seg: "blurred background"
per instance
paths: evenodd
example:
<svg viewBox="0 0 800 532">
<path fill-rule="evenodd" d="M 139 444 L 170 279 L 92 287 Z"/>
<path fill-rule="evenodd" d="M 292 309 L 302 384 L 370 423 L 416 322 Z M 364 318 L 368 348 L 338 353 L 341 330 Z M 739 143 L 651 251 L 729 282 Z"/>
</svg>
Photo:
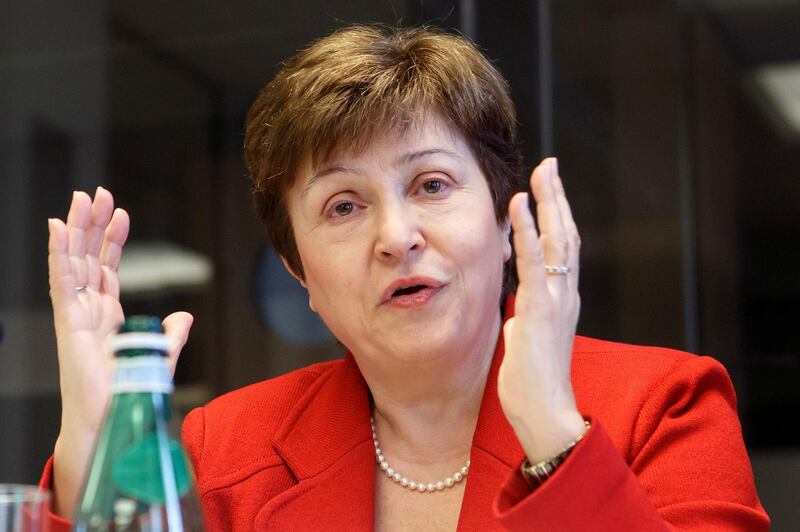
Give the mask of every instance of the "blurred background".
<svg viewBox="0 0 800 532">
<path fill-rule="evenodd" d="M 177 373 L 177 401 L 183 412 L 226 391 L 343 353 L 322 324 L 309 312 L 302 289 L 281 269 L 251 208 L 241 152 L 244 114 L 260 88 L 297 49 L 344 24 L 369 22 L 438 25 L 470 37 L 484 49 L 510 81 L 519 116 L 521 140 L 528 166 L 555 152 L 583 239 L 581 334 L 634 343 L 664 345 L 713 355 L 727 366 L 738 392 L 740 413 L 761 497 L 776 530 L 797 530 L 800 513 L 792 492 L 800 479 L 800 431 L 794 417 L 800 410 L 800 347 L 796 335 L 800 274 L 800 2 L 787 0 L 574 0 L 513 2 L 423 0 L 113 1 L 5 0 L 0 8 L 0 378 L 0 482 L 36 482 L 57 435 L 60 412 L 57 365 L 46 273 L 46 218 L 65 216 L 73 189 L 109 188 L 132 216 L 132 233 L 120 272 L 125 312 L 164 315 L 179 308 L 191 311 L 197 319 Z"/>
</svg>

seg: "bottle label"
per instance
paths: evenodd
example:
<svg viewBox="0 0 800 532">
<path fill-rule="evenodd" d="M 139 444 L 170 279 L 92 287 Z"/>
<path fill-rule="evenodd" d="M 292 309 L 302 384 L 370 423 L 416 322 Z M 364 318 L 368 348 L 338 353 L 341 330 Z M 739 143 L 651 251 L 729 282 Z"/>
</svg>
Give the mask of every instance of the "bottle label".
<svg viewBox="0 0 800 532">
<path fill-rule="evenodd" d="M 116 365 L 112 387 L 112 393 L 135 393 L 140 392 L 163 393 L 170 393 L 174 390 L 168 358 L 158 356 L 138 356 L 140 357 L 122 358 L 116 359 Z"/>
<path fill-rule="evenodd" d="M 165 335 L 161 333 L 143 332 L 128 332 L 121 333 L 113 337 L 111 341 L 111 350 L 116 351 L 131 349 L 152 349 L 167 352 L 170 348 L 169 341 Z"/>
<path fill-rule="evenodd" d="M 126 496 L 150 504 L 165 504 L 171 495 L 181 498 L 189 491 L 191 474 L 186 459 L 179 442 L 165 436 L 160 442 L 159 435 L 153 433 L 146 436 L 126 449 L 113 466 L 112 477 L 117 489 Z"/>
</svg>

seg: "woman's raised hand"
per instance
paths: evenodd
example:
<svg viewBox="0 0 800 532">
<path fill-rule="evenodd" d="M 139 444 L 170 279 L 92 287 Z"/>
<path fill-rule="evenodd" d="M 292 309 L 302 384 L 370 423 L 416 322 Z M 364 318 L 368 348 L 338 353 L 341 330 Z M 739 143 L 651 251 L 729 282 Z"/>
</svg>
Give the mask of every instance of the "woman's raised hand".
<svg viewBox="0 0 800 532">
<path fill-rule="evenodd" d="M 66 224 L 58 219 L 49 219 L 49 279 L 59 362 L 62 409 L 61 428 L 55 450 L 55 466 L 56 512 L 65 517 L 71 517 L 110 395 L 113 354 L 109 349 L 109 340 L 125 318 L 120 304 L 118 271 L 123 247 L 128 236 L 130 221 L 127 212 L 114 206 L 114 200 L 110 192 L 98 186 L 94 199 L 84 192 L 74 192 Z M 186 342 L 193 318 L 186 311 L 169 315 L 164 321 L 165 331 L 173 347 L 170 354 L 173 368 L 181 349 Z"/>
<path fill-rule="evenodd" d="M 543 161 L 533 172 L 530 179 L 536 205 L 538 231 L 529 207 L 528 194 L 519 193 L 512 198 L 509 209 L 519 282 L 515 302 L 515 316 L 506 322 L 504 330 L 505 354 L 498 378 L 498 394 L 503 409 L 531 463 L 551 458 L 585 429 L 583 419 L 577 409 L 570 376 L 572 348 L 580 309 L 578 286 L 580 239 L 558 172 L 556 159 L 550 158 Z M 546 267 L 567 267 L 560 270 L 550 271 Z"/>
</svg>

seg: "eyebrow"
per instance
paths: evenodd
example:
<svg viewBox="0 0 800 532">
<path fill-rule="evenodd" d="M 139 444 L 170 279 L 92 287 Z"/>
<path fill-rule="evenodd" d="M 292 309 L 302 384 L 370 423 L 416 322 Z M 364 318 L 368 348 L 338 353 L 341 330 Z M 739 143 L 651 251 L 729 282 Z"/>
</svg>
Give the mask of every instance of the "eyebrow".
<svg viewBox="0 0 800 532">
<path fill-rule="evenodd" d="M 395 167 L 406 165 L 420 158 L 430 155 L 439 154 L 443 154 L 463 161 L 464 157 L 460 154 L 454 151 L 444 148 L 430 148 L 423 150 L 410 152 L 397 157 L 393 163 Z"/>
<path fill-rule="evenodd" d="M 441 154 L 446 155 L 464 161 L 464 157 L 455 151 L 444 148 L 431 148 L 427 149 L 410 152 L 398 156 L 392 163 L 395 168 L 407 165 L 416 160 L 430 155 Z M 313 184 L 322 178 L 335 173 L 350 173 L 362 176 L 366 173 L 361 169 L 336 165 L 322 170 L 309 177 L 303 188 L 301 195 L 305 196 Z"/>
<path fill-rule="evenodd" d="M 351 173 L 363 176 L 365 171 L 357 168 L 346 167 L 336 165 L 338 166 L 332 166 L 320 171 L 309 177 L 302 190 L 301 196 L 305 196 L 314 183 L 320 179 L 334 173 Z"/>
</svg>

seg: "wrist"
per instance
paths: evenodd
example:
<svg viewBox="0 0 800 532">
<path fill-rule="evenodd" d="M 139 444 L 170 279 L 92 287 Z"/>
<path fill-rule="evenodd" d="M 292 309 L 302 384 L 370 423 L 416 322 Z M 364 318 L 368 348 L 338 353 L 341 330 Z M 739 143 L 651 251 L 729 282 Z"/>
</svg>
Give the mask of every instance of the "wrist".
<svg viewBox="0 0 800 532">
<path fill-rule="evenodd" d="M 529 418 L 525 419 L 521 418 L 516 421 L 512 425 L 529 462 L 533 464 L 554 458 L 571 442 L 580 437 L 586 430 L 584 418 L 577 410 L 571 410 L 546 417 Z"/>
<path fill-rule="evenodd" d="M 54 448 L 54 456 L 51 488 L 53 492 L 53 512 L 63 518 L 71 521 L 82 489 L 85 475 L 88 469 L 95 443 L 95 435 L 89 433 L 75 434 L 74 432 L 64 431 L 62 426 L 62 430 L 57 438 Z"/>
<path fill-rule="evenodd" d="M 65 520 L 72 520 L 82 482 L 80 467 L 83 461 L 73 453 L 72 448 L 67 438 L 59 435 L 55 443 L 51 484 L 50 488 L 53 494 L 52 505 L 52 512 Z"/>
<path fill-rule="evenodd" d="M 584 430 L 575 438 L 568 443 L 552 457 L 532 464 L 527 458 L 520 467 L 521 473 L 532 489 L 536 489 L 549 479 L 564 462 L 573 450 L 582 440 L 590 429 L 590 421 L 584 420 Z"/>
</svg>

